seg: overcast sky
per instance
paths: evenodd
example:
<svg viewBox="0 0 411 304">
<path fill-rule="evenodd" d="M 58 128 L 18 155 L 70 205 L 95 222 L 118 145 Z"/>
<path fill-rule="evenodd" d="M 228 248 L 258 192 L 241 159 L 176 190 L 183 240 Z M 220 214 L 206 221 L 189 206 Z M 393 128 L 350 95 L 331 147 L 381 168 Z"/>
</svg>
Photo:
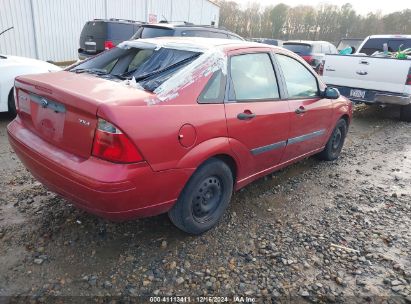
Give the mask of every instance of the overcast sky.
<svg viewBox="0 0 411 304">
<path fill-rule="evenodd" d="M 355 10 L 359 13 L 365 15 L 369 12 L 375 12 L 380 11 L 384 14 L 390 13 L 395 11 L 402 10 L 407 8 L 411 9 L 411 0 L 372 0 L 374 1 L 366 0 L 334 0 L 330 1 L 318 0 L 311 0 L 307 1 L 301 0 L 283 0 L 285 1 L 277 0 L 254 0 L 264 6 L 267 5 L 275 5 L 282 2 L 290 6 L 294 6 L 303 4 L 306 5 L 317 5 L 321 3 L 325 3 L 334 4 L 340 6 L 348 2 L 352 4 Z M 250 0 L 234 0 L 244 5 L 245 7 Z"/>
</svg>

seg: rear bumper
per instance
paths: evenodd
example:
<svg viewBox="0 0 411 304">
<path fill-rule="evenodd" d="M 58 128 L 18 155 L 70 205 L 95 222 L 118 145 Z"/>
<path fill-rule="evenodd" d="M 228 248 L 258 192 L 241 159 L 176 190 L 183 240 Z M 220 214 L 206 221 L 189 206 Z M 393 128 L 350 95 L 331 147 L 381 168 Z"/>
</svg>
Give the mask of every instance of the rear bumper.
<svg viewBox="0 0 411 304">
<path fill-rule="evenodd" d="M 400 96 L 396 95 L 391 95 L 388 93 L 378 93 L 380 94 L 376 94 L 375 102 L 378 103 L 386 104 L 401 105 L 409 105 L 411 102 L 411 96 L 409 95 L 404 95 Z"/>
<path fill-rule="evenodd" d="M 134 164 L 115 164 L 92 157 L 85 159 L 80 158 L 59 149 L 43 140 L 23 126 L 18 117 L 8 125 L 7 129 L 10 143 L 17 155 L 32 175 L 52 191 L 58 193 L 78 207 L 96 215 L 113 220 L 126 220 L 135 218 L 152 216 L 166 212 L 173 206 L 180 192 L 191 174 L 192 170 L 179 169 L 156 172 L 145 162 Z"/>
<path fill-rule="evenodd" d="M 405 105 L 411 104 L 411 95 L 405 94 L 388 92 L 373 90 L 369 90 L 358 88 L 346 87 L 331 85 L 328 86 L 333 87 L 338 89 L 342 95 L 348 98 L 354 102 L 360 103 L 377 104 Z M 351 89 L 356 89 L 366 91 L 365 98 L 354 98 L 350 96 Z"/>
</svg>

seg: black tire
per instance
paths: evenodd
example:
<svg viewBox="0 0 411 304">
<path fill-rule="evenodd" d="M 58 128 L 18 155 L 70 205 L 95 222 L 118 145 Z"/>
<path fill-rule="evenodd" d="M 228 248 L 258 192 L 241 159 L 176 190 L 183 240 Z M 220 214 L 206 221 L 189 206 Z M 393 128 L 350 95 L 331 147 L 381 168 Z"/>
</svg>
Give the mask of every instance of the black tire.
<svg viewBox="0 0 411 304">
<path fill-rule="evenodd" d="M 338 158 L 341 152 L 344 143 L 348 128 L 347 123 L 344 119 L 340 119 L 337 124 L 330 137 L 323 151 L 318 154 L 318 157 L 323 160 L 332 161 Z"/>
<path fill-rule="evenodd" d="M 169 212 L 169 216 L 174 225 L 185 232 L 196 235 L 203 233 L 216 225 L 223 215 L 230 201 L 233 190 L 233 175 L 228 165 L 219 159 L 211 158 L 199 167 L 186 184 L 176 203 Z"/>
<path fill-rule="evenodd" d="M 9 94 L 8 99 L 8 112 L 10 116 L 14 118 L 17 114 L 15 101 L 14 98 L 13 89 L 12 89 Z"/>
<path fill-rule="evenodd" d="M 401 105 L 400 114 L 400 120 L 408 122 L 411 122 L 411 104 L 408 105 L 402 106 Z"/>
</svg>

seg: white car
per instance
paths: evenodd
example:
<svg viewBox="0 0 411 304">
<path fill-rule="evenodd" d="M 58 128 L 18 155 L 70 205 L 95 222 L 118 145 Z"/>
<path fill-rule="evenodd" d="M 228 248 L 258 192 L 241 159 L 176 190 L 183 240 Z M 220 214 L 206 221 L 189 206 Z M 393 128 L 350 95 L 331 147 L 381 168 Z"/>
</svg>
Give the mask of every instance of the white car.
<svg viewBox="0 0 411 304">
<path fill-rule="evenodd" d="M 55 65 L 42 61 L 29 58 L 5 55 L 0 55 L 0 112 L 8 112 L 14 116 L 16 112 L 13 90 L 15 77 L 28 74 L 35 74 L 59 71 L 62 69 Z"/>
</svg>

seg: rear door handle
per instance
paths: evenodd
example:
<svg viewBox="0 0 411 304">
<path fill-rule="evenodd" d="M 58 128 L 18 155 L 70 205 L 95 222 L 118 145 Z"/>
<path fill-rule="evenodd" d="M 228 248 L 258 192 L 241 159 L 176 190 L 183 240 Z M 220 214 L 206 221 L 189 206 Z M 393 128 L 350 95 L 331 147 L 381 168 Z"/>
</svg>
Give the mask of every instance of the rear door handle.
<svg viewBox="0 0 411 304">
<path fill-rule="evenodd" d="M 238 119 L 241 120 L 248 120 L 253 119 L 256 115 L 256 114 L 249 112 L 251 113 L 242 112 L 244 113 L 239 113 L 237 116 Z"/>
<path fill-rule="evenodd" d="M 307 110 L 305 107 L 301 106 L 295 110 L 295 113 L 298 114 L 302 114 L 308 111 Z"/>
<path fill-rule="evenodd" d="M 369 73 L 365 71 L 358 71 L 356 73 L 359 75 L 363 75 L 361 76 L 366 75 Z"/>
</svg>

